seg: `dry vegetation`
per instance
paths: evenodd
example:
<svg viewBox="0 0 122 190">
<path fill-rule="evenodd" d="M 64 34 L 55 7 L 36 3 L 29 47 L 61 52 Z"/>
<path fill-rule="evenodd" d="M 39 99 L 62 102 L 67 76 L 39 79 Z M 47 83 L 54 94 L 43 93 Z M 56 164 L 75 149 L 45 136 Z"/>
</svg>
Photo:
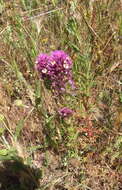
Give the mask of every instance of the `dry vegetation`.
<svg viewBox="0 0 122 190">
<path fill-rule="evenodd" d="M 122 94 L 121 90 L 122 80 L 122 59 L 121 55 L 122 47 L 122 0 L 68 0 L 21 0 L 9 1 L 1 0 L 0 3 L 0 190 L 102 190 L 122 190 Z M 73 93 L 68 86 L 68 93 L 60 97 L 55 98 L 51 91 L 46 89 L 35 68 L 35 61 L 37 56 L 40 52 L 44 52 L 48 53 L 57 49 L 61 49 L 67 52 L 73 60 L 73 75 L 76 87 Z M 70 118 L 62 119 L 57 115 L 57 110 L 63 107 L 68 107 L 74 110 L 74 114 Z"/>
</svg>

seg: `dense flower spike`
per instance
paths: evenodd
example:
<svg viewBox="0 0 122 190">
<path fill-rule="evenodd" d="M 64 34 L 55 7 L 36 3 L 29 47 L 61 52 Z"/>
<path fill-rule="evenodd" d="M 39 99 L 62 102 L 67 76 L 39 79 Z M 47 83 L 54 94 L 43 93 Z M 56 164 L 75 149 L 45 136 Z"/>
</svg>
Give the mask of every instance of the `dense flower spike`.
<svg viewBox="0 0 122 190">
<path fill-rule="evenodd" d="M 36 63 L 37 63 L 36 67 L 39 72 L 42 79 L 50 82 L 50 84 L 54 91 L 59 94 L 65 91 L 66 87 L 66 83 L 69 82 L 73 88 L 72 72 L 71 71 L 72 66 L 72 62 L 70 58 L 64 51 L 60 50 L 56 50 L 51 53 L 50 56 L 46 54 L 40 54 L 37 59 Z"/>
<path fill-rule="evenodd" d="M 70 109 L 66 107 L 63 108 L 58 111 L 59 115 L 63 118 L 71 116 L 73 113 L 74 112 Z"/>
</svg>

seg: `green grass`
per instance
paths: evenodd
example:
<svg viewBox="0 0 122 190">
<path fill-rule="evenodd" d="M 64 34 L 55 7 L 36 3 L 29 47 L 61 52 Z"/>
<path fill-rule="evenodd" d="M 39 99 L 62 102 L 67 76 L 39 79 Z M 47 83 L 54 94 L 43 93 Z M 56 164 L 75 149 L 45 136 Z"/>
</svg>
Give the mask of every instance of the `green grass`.
<svg viewBox="0 0 122 190">
<path fill-rule="evenodd" d="M 26 0 L 20 1 L 8 2 L 0 1 L 0 104 L 0 176 L 7 176 L 0 178 L 3 189 L 10 190 L 18 189 L 23 190 L 30 189 L 34 190 L 55 189 L 64 190 L 98 190 L 102 189 L 115 190 L 120 190 L 122 186 L 120 178 L 122 169 L 121 163 L 122 151 L 122 132 L 121 128 L 122 118 L 121 70 L 122 71 L 121 65 L 122 61 L 121 54 L 121 50 L 122 18 L 120 6 L 121 0 L 106 0 L 102 2 L 94 1 L 82 1 L 76 0 L 72 1 L 46 0 L 41 1 L 37 0 L 30 1 Z M 67 52 L 73 60 L 73 77 L 75 82 L 76 90 L 71 90 L 67 85 L 68 93 L 62 97 L 55 98 L 51 91 L 46 88 L 35 69 L 35 62 L 36 58 L 40 52 L 48 53 L 57 49 L 61 49 Z M 75 111 L 73 116 L 67 119 L 61 119 L 58 117 L 57 110 L 63 107 L 68 107 Z M 13 170 L 17 163 L 18 171 Z M 30 187 L 29 180 L 32 180 L 32 187 Z M 24 172 L 25 180 L 22 178 Z M 11 178 L 9 173 L 13 173 Z"/>
</svg>

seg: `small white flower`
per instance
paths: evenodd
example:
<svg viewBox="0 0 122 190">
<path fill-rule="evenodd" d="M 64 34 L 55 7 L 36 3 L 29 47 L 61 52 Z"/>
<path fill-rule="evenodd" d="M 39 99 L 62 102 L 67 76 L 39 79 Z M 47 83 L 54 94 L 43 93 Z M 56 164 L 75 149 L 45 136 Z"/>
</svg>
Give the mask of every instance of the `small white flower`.
<svg viewBox="0 0 122 190">
<path fill-rule="evenodd" d="M 56 63 L 57 62 L 53 61 L 52 60 L 51 65 L 55 65 Z"/>
<path fill-rule="evenodd" d="M 66 63 L 67 64 L 63 64 L 63 65 L 65 69 L 69 69 L 69 65 Z"/>
<path fill-rule="evenodd" d="M 43 74 L 47 73 L 47 69 L 45 67 L 42 71 L 42 73 L 45 73 Z"/>
</svg>

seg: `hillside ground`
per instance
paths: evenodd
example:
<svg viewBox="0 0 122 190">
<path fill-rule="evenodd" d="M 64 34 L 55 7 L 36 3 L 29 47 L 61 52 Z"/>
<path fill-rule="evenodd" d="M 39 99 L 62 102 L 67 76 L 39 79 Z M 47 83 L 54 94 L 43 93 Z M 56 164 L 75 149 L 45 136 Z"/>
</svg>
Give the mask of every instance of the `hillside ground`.
<svg viewBox="0 0 122 190">
<path fill-rule="evenodd" d="M 122 59 L 121 55 L 122 49 L 122 0 L 116 0 L 42 0 L 17 0 L 11 1 L 1 0 L 0 3 L 0 190 L 102 190 L 122 190 L 122 94 L 121 90 L 122 80 Z M 37 56 L 41 53 L 49 53 L 55 50 L 64 50 L 71 58 L 73 63 L 72 72 L 75 87 L 73 90 L 68 84 L 66 92 L 59 96 L 55 95 L 51 90 L 46 88 L 44 81 L 40 78 L 39 74 L 35 68 Z M 73 116 L 66 118 L 60 118 L 58 110 L 66 106 L 73 111 Z"/>
</svg>

